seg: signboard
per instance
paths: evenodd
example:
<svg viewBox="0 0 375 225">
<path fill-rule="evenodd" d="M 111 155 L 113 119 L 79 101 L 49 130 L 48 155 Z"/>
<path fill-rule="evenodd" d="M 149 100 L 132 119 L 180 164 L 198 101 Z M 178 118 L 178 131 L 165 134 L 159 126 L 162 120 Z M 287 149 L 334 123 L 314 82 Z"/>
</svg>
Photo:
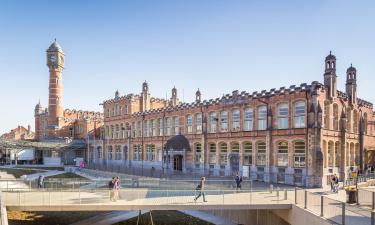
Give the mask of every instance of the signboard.
<svg viewBox="0 0 375 225">
<path fill-rule="evenodd" d="M 352 172 L 351 174 L 353 178 L 356 178 L 358 175 L 358 173 L 356 172 Z"/>
</svg>

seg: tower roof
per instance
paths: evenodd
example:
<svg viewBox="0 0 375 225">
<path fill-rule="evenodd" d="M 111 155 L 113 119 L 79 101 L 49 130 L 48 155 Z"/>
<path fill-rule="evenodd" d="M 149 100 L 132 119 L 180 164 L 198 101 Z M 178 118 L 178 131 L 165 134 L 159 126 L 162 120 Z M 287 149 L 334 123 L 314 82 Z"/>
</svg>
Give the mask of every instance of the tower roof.
<svg viewBox="0 0 375 225">
<path fill-rule="evenodd" d="M 327 56 L 326 57 L 325 61 L 326 59 L 326 61 L 329 60 L 336 60 L 335 54 L 334 56 L 330 50 L 330 54 Z"/>
<path fill-rule="evenodd" d="M 63 53 L 62 49 L 60 45 L 57 41 L 56 38 L 52 44 L 51 44 L 47 50 L 47 52 L 61 52 Z"/>
<path fill-rule="evenodd" d="M 42 109 L 43 108 L 40 102 L 40 99 L 38 103 L 35 107 L 35 109 Z"/>
<path fill-rule="evenodd" d="M 356 68 L 352 66 L 352 63 L 348 69 L 347 68 L 347 73 L 352 72 L 356 72 Z"/>
</svg>

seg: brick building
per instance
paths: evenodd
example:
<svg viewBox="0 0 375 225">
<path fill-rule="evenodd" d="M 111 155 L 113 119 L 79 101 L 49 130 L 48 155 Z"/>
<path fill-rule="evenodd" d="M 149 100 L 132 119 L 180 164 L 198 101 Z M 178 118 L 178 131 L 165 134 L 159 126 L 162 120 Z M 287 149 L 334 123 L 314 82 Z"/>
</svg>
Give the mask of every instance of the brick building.
<svg viewBox="0 0 375 225">
<path fill-rule="evenodd" d="M 94 164 L 117 165 L 136 168 L 154 168 L 158 170 L 172 170 L 184 173 L 197 173 L 221 176 L 231 176 L 239 171 L 253 179 L 310 186 L 321 186 L 327 183 L 327 175 L 335 173 L 343 179 L 348 176 L 349 167 L 362 169 L 366 166 L 374 164 L 373 152 L 375 149 L 373 104 L 357 97 L 356 69 L 351 66 L 347 69 L 345 93 L 337 90 L 336 57 L 330 53 L 325 60 L 324 83 L 315 81 L 309 84 L 293 85 L 288 88 L 284 87 L 252 93 L 235 91 L 219 98 L 202 101 L 199 89 L 196 93 L 196 101 L 192 103 L 180 102 L 177 95 L 177 89 L 173 88 L 170 100 L 151 98 L 148 83 L 143 82 L 141 94 L 131 94 L 120 96 L 117 90 L 114 98 L 103 102 L 104 118 L 104 136 L 100 144 L 91 149 L 89 162 Z"/>
<path fill-rule="evenodd" d="M 31 131 L 31 128 L 29 124 L 28 128 L 26 128 L 22 126 L 18 126 L 17 128 L 13 129 L 9 132 L 2 135 L 0 138 L 11 140 L 33 140 L 35 135 L 34 132 Z"/>
<path fill-rule="evenodd" d="M 98 112 L 64 109 L 62 100 L 63 98 L 62 73 L 64 68 L 65 55 L 60 45 L 55 40 L 46 51 L 47 65 L 49 69 L 49 90 L 48 107 L 44 108 L 39 102 L 35 107 L 34 115 L 35 121 L 35 139 L 39 141 L 52 141 L 56 142 L 63 141 L 74 141 L 81 144 L 77 145 L 81 149 L 76 149 L 68 155 L 68 151 L 66 152 L 65 157 L 66 162 L 71 162 L 72 158 L 79 157 L 83 158 L 84 156 L 85 145 L 90 136 L 99 135 L 103 120 L 103 114 Z M 56 155 L 63 157 L 63 153 L 45 152 L 45 155 L 51 156 Z"/>
</svg>

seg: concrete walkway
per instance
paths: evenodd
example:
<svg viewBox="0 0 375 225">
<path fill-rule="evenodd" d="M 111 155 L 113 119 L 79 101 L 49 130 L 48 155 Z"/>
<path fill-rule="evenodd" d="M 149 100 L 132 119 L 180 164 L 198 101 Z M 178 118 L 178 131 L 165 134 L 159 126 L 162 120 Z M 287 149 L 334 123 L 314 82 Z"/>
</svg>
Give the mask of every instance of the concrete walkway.
<svg viewBox="0 0 375 225">
<path fill-rule="evenodd" d="M 139 211 L 113 211 L 115 212 L 111 212 L 104 215 L 100 215 L 96 216 L 71 224 L 72 225 L 94 225 L 92 224 L 99 225 L 110 225 L 136 217 L 139 215 Z M 149 210 L 142 210 L 140 214 L 144 214 L 149 212 Z"/>
<path fill-rule="evenodd" d="M 39 177 L 41 175 L 45 177 L 53 176 L 66 173 L 65 171 L 52 170 L 48 171 L 39 173 L 30 174 L 28 175 L 24 175 L 24 180 L 29 181 L 37 180 Z"/>
</svg>

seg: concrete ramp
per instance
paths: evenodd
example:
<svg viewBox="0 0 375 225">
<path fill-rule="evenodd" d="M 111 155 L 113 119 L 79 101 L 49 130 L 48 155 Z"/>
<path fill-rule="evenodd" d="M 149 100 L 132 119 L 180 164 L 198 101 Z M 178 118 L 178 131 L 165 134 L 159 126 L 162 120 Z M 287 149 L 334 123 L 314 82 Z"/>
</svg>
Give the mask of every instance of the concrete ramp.
<svg viewBox="0 0 375 225">
<path fill-rule="evenodd" d="M 180 210 L 180 212 L 200 219 L 214 224 L 217 225 L 238 225 L 224 218 L 208 213 L 200 211 L 192 210 Z"/>
<path fill-rule="evenodd" d="M 99 225 L 110 225 L 123 221 L 136 217 L 139 215 L 139 211 L 117 211 L 115 212 L 111 212 L 104 215 L 100 215 L 96 216 L 71 224 L 72 225 L 94 225 L 92 224 Z M 140 214 L 144 214 L 149 212 L 149 210 L 142 210 Z"/>
</svg>

